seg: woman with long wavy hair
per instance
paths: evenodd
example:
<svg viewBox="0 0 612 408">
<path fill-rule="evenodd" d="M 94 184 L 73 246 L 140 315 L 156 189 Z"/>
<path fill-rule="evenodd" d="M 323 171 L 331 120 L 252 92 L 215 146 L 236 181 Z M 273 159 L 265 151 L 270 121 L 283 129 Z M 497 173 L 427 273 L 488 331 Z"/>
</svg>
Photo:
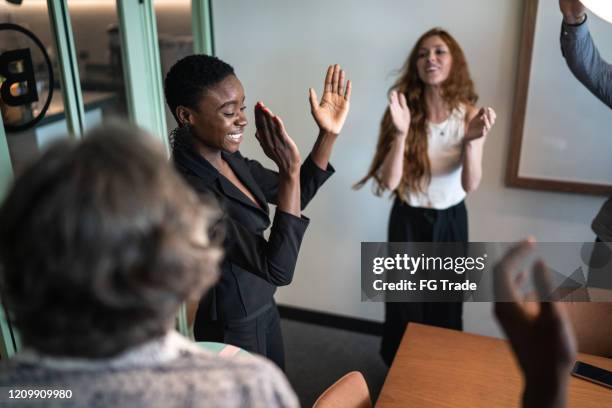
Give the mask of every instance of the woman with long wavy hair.
<svg viewBox="0 0 612 408">
<path fill-rule="evenodd" d="M 449 33 L 439 28 L 434 28 L 421 36 L 410 54 L 389 94 L 389 104 L 381 123 L 379 138 L 373 161 L 366 176 L 355 185 L 360 189 L 369 179 L 374 178 L 375 194 L 380 195 L 387 189 L 393 192 L 395 200 L 390 217 L 388 236 L 389 242 L 468 242 L 468 223 L 464 197 L 478 188 L 482 175 L 482 155 L 486 137 L 495 121 L 495 112 L 490 108 L 476 109 L 477 97 L 462 48 Z M 386 303 L 384 328 L 381 355 L 387 364 L 391 363 L 408 322 L 415 322 L 462 330 L 462 302 L 423 303 Z"/>
</svg>

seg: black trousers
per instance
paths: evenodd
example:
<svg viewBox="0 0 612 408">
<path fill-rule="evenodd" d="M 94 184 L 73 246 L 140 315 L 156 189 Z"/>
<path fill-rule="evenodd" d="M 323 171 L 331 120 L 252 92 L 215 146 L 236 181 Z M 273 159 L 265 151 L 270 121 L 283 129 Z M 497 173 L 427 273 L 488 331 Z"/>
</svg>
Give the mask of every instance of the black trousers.
<svg viewBox="0 0 612 408">
<path fill-rule="evenodd" d="M 236 346 L 241 348 L 249 352 L 261 355 L 271 360 L 283 371 L 285 367 L 285 363 L 284 348 L 280 323 L 280 317 L 276 304 L 272 303 L 269 307 L 258 313 L 254 316 L 250 316 L 244 319 L 224 322 L 218 321 L 213 321 L 207 322 L 194 328 L 194 336 L 197 341 L 206 341 L 219 342 Z"/>
<path fill-rule="evenodd" d="M 468 242 L 468 229 L 467 212 L 464 202 L 444 210 L 438 210 L 412 207 L 396 199 L 393 206 L 389 220 L 388 237 L 388 242 Z M 439 303 L 431 302 L 397 303 L 387 302 L 385 306 L 385 317 L 380 354 L 387 365 L 391 364 L 404 333 L 407 323 L 413 322 L 458 330 L 462 330 L 462 314 L 463 306 L 462 302 Z"/>
</svg>

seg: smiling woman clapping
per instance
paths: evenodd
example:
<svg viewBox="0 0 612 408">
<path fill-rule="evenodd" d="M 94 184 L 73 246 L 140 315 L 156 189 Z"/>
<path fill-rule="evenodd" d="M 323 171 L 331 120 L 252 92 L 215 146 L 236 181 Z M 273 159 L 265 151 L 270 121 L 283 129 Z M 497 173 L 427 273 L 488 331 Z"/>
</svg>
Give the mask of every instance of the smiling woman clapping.
<svg viewBox="0 0 612 408">
<path fill-rule="evenodd" d="M 239 150 L 247 124 L 245 113 L 245 91 L 231 66 L 217 58 L 204 55 L 193 55 L 178 61 L 170 70 L 164 83 L 167 102 L 179 126 L 172 134 L 173 160 L 178 170 L 196 191 L 202 194 L 212 194 L 218 199 L 224 212 L 225 248 L 226 256 L 221 268 L 220 282 L 199 303 L 194 326 L 195 339 L 228 343 L 268 357 L 282 368 L 285 362 L 278 311 L 273 298 L 276 287 L 291 283 L 302 239 L 309 222 L 301 213 L 320 187 L 334 171 L 329 162 L 332 148 L 348 114 L 351 89 L 350 81 L 345 81 L 345 72 L 337 65 L 328 67 L 322 98 L 320 102 L 314 90 L 310 90 L 311 111 L 320 131 L 311 153 L 302 164 L 300 152 L 286 130 L 282 120 L 260 101 L 255 106 L 256 136 L 264 152 L 278 166 L 278 171 L 268 170 L 256 161 L 243 157 Z M 269 221 L 269 203 L 277 205 L 274 221 Z M 262 234 L 271 224 L 271 230 L 267 241 Z"/>
<path fill-rule="evenodd" d="M 482 177 L 482 157 L 485 140 L 495 121 L 495 112 L 490 108 L 476 109 L 477 97 L 464 54 L 456 40 L 444 30 L 435 28 L 422 35 L 411 52 L 398 79 L 390 91 L 388 108 L 382 120 L 376 152 L 368 173 L 355 187 L 360 188 L 372 177 L 375 181 L 376 193 L 380 194 L 386 189 L 392 191 L 395 199 L 389 222 L 388 242 L 468 242 L 467 213 L 464 200 L 467 194 L 476 190 Z M 458 302 L 442 303 L 387 303 L 381 353 L 387 364 L 391 363 L 408 322 L 416 322 L 456 329 L 462 329 L 462 304 Z"/>
</svg>

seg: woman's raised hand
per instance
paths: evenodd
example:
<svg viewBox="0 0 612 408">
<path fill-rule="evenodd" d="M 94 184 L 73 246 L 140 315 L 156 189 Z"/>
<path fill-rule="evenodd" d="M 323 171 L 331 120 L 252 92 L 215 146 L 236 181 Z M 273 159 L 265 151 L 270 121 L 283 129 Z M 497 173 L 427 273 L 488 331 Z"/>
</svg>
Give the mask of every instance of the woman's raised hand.
<svg viewBox="0 0 612 408">
<path fill-rule="evenodd" d="M 585 14 L 586 10 L 585 6 L 578 0 L 559 0 L 559 5 L 562 13 L 564 17 L 565 22 L 569 24 L 574 24 L 578 23 L 582 19 Z"/>
<path fill-rule="evenodd" d="M 299 174 L 301 163 L 301 159 L 299 151 L 294 141 L 290 138 L 285 129 L 282 120 L 271 112 L 262 102 L 258 102 L 255 106 L 256 137 L 265 153 L 269 158 L 277 164 L 280 175 L 294 176 Z"/>
<path fill-rule="evenodd" d="M 395 90 L 392 90 L 389 95 L 389 109 L 394 127 L 396 136 L 401 137 L 406 137 L 410 128 L 411 116 L 404 93 L 399 93 Z"/>
<path fill-rule="evenodd" d="M 309 95 L 312 114 L 318 126 L 322 132 L 338 135 L 341 131 L 349 111 L 351 90 L 351 81 L 347 80 L 345 85 L 345 72 L 337 64 L 328 68 L 324 84 L 324 92 L 320 104 L 316 92 L 311 87 L 309 90 Z"/>
<path fill-rule="evenodd" d="M 488 107 L 486 108 L 481 108 L 477 115 L 469 122 L 466 133 L 465 134 L 464 141 L 468 142 L 474 140 L 478 139 L 487 135 L 493 126 L 496 119 L 496 113 L 492 108 Z"/>
</svg>

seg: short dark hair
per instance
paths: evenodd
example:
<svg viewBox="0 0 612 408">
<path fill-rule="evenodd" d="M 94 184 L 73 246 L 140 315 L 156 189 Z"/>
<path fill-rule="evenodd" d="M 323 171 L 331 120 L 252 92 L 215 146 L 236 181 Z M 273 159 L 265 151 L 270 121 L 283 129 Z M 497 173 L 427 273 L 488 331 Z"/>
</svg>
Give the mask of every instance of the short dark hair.
<svg viewBox="0 0 612 408">
<path fill-rule="evenodd" d="M 188 298 L 197 298 L 216 280 L 220 249 L 206 240 L 206 223 L 217 216 L 212 204 L 204 205 L 169 164 L 165 151 L 153 138 L 134 128 L 113 123 L 93 130 L 80 142 L 62 142 L 49 150 L 17 179 L 0 209 L 0 290 L 11 319 L 19 330 L 24 344 L 49 355 L 101 358 L 115 355 L 128 348 L 164 334 L 171 328 L 180 304 Z M 202 227 L 201 243 L 196 243 L 196 230 Z"/>
<path fill-rule="evenodd" d="M 164 89 L 166 101 L 176 121 L 180 125 L 179 119 L 176 114 L 176 108 L 180 105 L 195 109 L 203 91 L 220 82 L 228 76 L 234 74 L 234 70 L 232 66 L 214 56 L 210 56 L 202 54 L 198 54 L 185 57 L 174 64 L 170 69 L 165 78 Z"/>
</svg>

